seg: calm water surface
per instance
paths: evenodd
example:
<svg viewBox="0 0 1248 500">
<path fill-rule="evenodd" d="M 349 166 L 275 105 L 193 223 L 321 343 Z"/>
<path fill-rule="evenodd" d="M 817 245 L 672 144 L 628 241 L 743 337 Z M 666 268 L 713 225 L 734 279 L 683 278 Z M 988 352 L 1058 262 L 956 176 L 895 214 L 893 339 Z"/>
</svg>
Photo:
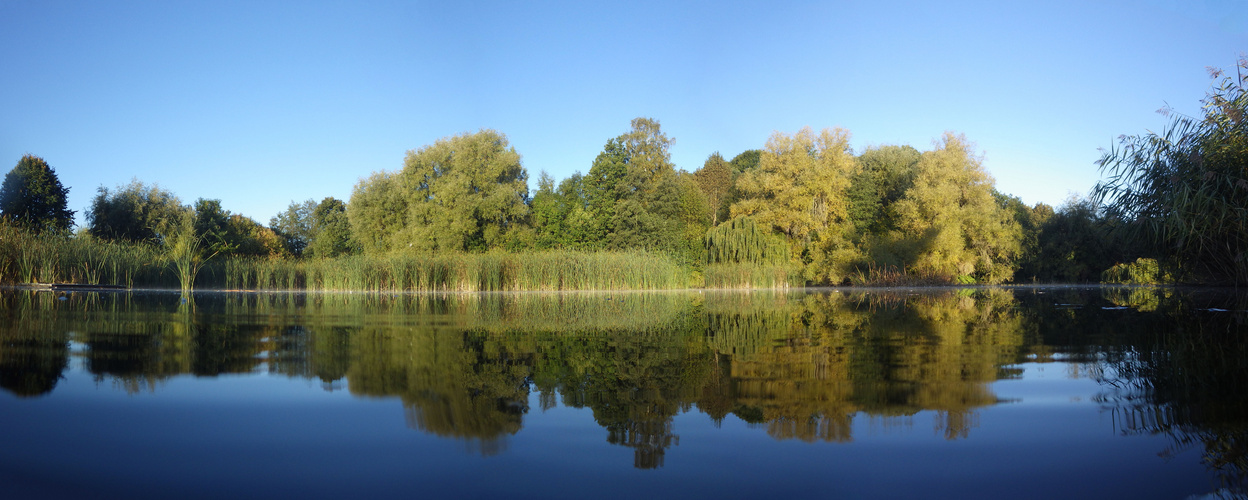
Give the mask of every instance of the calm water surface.
<svg viewBox="0 0 1248 500">
<path fill-rule="evenodd" d="M 718 292 L 434 295 L 159 293 L 58 293 L 0 290 L 0 498 L 332 498 L 373 496 L 439 498 L 677 497 L 764 498 L 1229 498 L 1244 491 L 1248 467 L 1248 337 L 1248 297 L 1228 292 L 1119 288 L 1031 288 L 876 291 Z"/>
</svg>

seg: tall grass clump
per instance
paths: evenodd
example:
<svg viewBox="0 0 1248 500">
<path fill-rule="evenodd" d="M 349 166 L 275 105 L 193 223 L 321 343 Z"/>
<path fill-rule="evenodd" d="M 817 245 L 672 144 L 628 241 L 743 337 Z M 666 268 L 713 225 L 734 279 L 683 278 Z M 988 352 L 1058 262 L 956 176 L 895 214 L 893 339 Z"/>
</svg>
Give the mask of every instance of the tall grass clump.
<svg viewBox="0 0 1248 500">
<path fill-rule="evenodd" d="M 1187 279 L 1209 283 L 1248 284 L 1248 169 L 1243 168 L 1248 162 L 1248 58 L 1241 59 L 1234 76 L 1212 69 L 1215 84 L 1202 101 L 1203 116 L 1187 116 L 1163 107 L 1162 112 L 1171 117 L 1171 122 L 1162 132 L 1120 137 L 1119 144 L 1104 153 L 1098 163 L 1104 178 L 1093 188 L 1094 199 L 1104 204 L 1107 215 L 1124 222 L 1117 226 L 1128 242 L 1151 249 L 1152 255 L 1175 261 Z"/>
<path fill-rule="evenodd" d="M 864 271 L 860 271 L 851 277 L 851 284 L 859 286 L 894 287 L 911 286 L 944 286 L 953 283 L 949 276 L 941 274 L 929 269 L 915 269 L 899 268 L 895 266 L 877 266 L 871 265 Z M 958 284 L 970 284 L 975 283 L 973 279 L 968 283 L 965 276 L 959 276 L 955 278 Z"/>
<path fill-rule="evenodd" d="M 169 258 L 156 246 L 151 244 L 103 241 L 86 234 L 69 235 L 52 232 L 37 233 L 5 224 L 0 224 L 0 284 L 37 283 L 68 283 L 102 285 L 120 285 L 130 287 L 170 287 L 178 285 L 177 276 L 168 269 Z"/>
<path fill-rule="evenodd" d="M 587 252 L 558 250 L 521 253 L 490 252 L 481 254 L 463 253 L 439 253 L 378 256 L 354 255 L 335 258 L 298 260 L 276 259 L 228 258 L 205 269 L 205 281 L 227 289 L 254 290 L 292 290 L 397 292 L 406 291 L 468 292 L 485 291 L 638 290 L 684 288 L 690 285 L 692 273 L 664 254 L 641 252 Z"/>
</svg>

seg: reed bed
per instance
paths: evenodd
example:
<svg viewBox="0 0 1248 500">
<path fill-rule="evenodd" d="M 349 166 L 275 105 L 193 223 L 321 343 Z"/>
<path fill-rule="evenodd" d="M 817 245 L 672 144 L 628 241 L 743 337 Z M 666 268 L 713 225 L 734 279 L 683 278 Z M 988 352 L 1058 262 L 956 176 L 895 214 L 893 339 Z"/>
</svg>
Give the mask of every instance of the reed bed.
<svg viewBox="0 0 1248 500">
<path fill-rule="evenodd" d="M 250 290 L 371 291 L 378 292 L 421 291 L 456 292 L 493 291 L 640 290 L 684 288 L 691 286 L 692 273 L 667 256 L 640 252 L 593 252 L 545 251 L 528 253 L 440 254 L 384 256 L 349 256 L 332 259 L 306 260 L 228 258 L 207 264 L 199 282 L 216 288 Z"/>
<path fill-rule="evenodd" d="M 190 282 L 197 289 L 254 290 L 360 291 L 383 292 L 416 291 L 459 292 L 496 291 L 645 290 L 696 288 L 784 288 L 803 284 L 795 269 L 787 265 L 748 263 L 709 263 L 704 273 L 683 265 L 666 254 L 637 251 L 599 252 L 555 250 L 516 253 L 498 252 L 373 256 L 357 255 L 328 259 L 267 259 L 217 256 L 198 264 L 198 270 L 178 266 L 186 262 L 156 244 L 105 241 L 83 234 L 71 236 L 30 232 L 0 224 L 0 284 L 39 283 L 68 283 L 118 285 L 137 288 L 185 288 Z"/>
<path fill-rule="evenodd" d="M 0 223 L 0 284 L 33 283 L 71 283 L 121 285 L 131 287 L 178 287 L 180 283 L 176 272 L 171 268 L 169 258 L 154 245 L 112 242 L 106 242 L 84 235 L 68 237 L 51 233 L 33 233 Z"/>
</svg>

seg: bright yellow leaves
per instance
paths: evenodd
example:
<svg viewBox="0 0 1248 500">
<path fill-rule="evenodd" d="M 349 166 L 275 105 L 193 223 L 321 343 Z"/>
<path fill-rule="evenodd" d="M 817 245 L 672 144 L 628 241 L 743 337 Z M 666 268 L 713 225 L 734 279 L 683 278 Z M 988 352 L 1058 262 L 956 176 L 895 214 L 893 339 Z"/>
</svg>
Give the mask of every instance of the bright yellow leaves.
<svg viewBox="0 0 1248 500">
<path fill-rule="evenodd" d="M 778 132 L 769 139 L 760 159 L 759 169 L 744 172 L 736 185 L 743 199 L 731 207 L 731 217 L 753 216 L 757 222 L 770 225 L 794 239 L 806 240 L 814 233 L 845 220 L 849 208 L 845 193 L 849 188 L 851 176 L 857 171 L 858 165 L 849 148 L 849 133 L 842 129 L 824 130 L 817 135 L 807 126 L 791 137 Z"/>
</svg>

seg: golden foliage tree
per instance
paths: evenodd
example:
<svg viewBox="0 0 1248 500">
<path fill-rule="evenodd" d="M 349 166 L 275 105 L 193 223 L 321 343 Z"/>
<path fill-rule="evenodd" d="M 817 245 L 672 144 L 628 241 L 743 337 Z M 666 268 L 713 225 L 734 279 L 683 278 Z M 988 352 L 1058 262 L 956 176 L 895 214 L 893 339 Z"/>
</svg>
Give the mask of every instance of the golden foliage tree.
<svg viewBox="0 0 1248 500">
<path fill-rule="evenodd" d="M 971 144 L 961 135 L 946 133 L 935 150 L 924 152 L 917 165 L 918 172 L 913 185 L 895 206 L 899 226 L 904 238 L 910 240 L 909 265 L 917 271 L 935 273 L 964 281 L 973 280 L 990 283 L 997 283 L 1011 279 L 1013 272 L 1012 260 L 1020 253 L 1021 229 L 1010 213 L 999 204 L 994 196 L 994 180 L 983 170 L 981 158 L 973 154 Z"/>
<path fill-rule="evenodd" d="M 812 263 L 807 278 L 817 282 L 839 282 L 843 275 L 839 264 L 848 259 L 838 254 L 847 249 L 846 238 L 849 204 L 846 193 L 859 166 L 849 147 L 850 132 L 840 129 L 825 129 L 817 135 L 808 126 L 791 136 L 776 132 L 769 140 L 760 157 L 759 168 L 746 171 L 738 178 L 736 186 L 741 197 L 731 208 L 732 217 L 750 216 L 760 223 L 786 235 L 792 241 L 795 253 L 804 253 L 806 261 Z"/>
</svg>

